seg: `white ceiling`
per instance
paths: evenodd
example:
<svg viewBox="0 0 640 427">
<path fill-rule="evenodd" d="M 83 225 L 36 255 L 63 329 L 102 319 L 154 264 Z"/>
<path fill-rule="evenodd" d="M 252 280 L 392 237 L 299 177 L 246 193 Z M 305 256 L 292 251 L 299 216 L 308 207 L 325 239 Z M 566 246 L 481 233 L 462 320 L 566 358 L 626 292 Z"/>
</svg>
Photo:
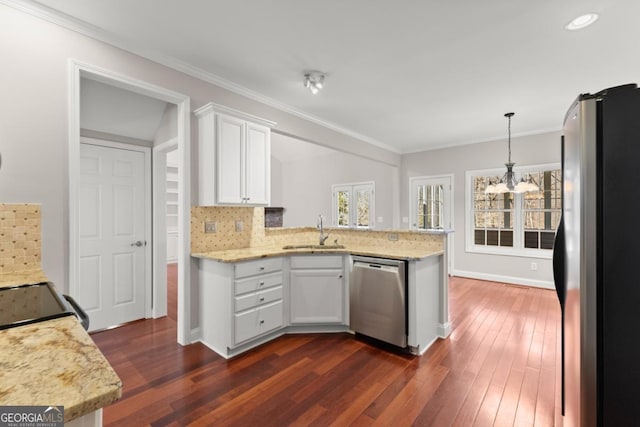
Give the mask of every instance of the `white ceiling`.
<svg viewBox="0 0 640 427">
<path fill-rule="evenodd" d="M 410 0 L 395 1 L 383 0 L 280 0 L 276 2 L 239 0 L 109 0 L 39 0 L 43 4 L 104 30 L 101 38 L 180 68 L 208 74 L 222 85 L 257 97 L 262 97 L 387 146 L 401 153 L 506 137 L 505 111 L 516 111 L 512 127 L 514 136 L 560 129 L 565 111 L 579 93 L 598 91 L 606 87 L 640 81 L 640 57 L 636 43 L 640 38 L 640 0 L 460 0 L 456 1 Z M 302 71 L 315 68 L 328 73 L 325 89 L 314 97 L 302 86 Z M 572 18 L 587 12 L 598 12 L 601 18 L 589 28 L 572 33 L 563 28 Z"/>
</svg>

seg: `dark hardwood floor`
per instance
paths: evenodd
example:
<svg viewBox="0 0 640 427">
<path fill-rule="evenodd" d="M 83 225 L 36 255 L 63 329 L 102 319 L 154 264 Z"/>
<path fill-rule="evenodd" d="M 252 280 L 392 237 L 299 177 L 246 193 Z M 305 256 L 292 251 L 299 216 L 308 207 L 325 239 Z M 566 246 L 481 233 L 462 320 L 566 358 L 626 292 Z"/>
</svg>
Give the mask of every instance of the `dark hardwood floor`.
<svg viewBox="0 0 640 427">
<path fill-rule="evenodd" d="M 183 347 L 176 343 L 175 298 L 175 265 L 169 265 L 169 315 L 162 319 L 142 321 L 91 335 L 124 382 L 123 399 L 104 410 L 105 426 L 179 426 L 183 425 L 248 426 L 406 426 L 560 426 L 559 401 L 559 305 L 553 291 L 459 278 L 450 279 L 450 310 L 453 332 L 447 340 L 439 340 L 420 358 L 392 351 L 346 334 L 287 335 L 228 361 L 199 343 Z"/>
</svg>

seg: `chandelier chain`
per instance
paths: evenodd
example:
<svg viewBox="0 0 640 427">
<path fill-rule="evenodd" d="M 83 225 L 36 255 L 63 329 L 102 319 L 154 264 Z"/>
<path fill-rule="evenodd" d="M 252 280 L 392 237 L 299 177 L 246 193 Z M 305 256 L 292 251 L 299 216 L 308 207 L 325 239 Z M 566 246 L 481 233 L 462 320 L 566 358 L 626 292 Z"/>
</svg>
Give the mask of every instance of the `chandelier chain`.
<svg viewBox="0 0 640 427">
<path fill-rule="evenodd" d="M 511 117 L 515 114 L 513 113 L 506 113 L 505 115 L 508 119 L 508 163 L 511 164 Z"/>
</svg>

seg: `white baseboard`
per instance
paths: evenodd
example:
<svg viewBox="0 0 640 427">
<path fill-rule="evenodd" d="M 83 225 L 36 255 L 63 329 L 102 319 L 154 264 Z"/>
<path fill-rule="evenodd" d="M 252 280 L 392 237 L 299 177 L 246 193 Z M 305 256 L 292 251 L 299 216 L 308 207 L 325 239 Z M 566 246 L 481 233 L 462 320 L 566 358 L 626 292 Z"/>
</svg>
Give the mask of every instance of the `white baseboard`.
<svg viewBox="0 0 640 427">
<path fill-rule="evenodd" d="M 473 272 L 454 269 L 452 274 L 456 276 L 498 282 L 519 285 L 539 288 L 548 289 L 555 289 L 554 283 L 551 281 L 534 280 L 517 277 L 483 273 Z"/>
<path fill-rule="evenodd" d="M 190 333 L 190 338 L 189 342 L 192 343 L 194 343 L 200 341 L 202 338 L 201 330 L 199 326 L 197 327 L 192 329 Z"/>
<path fill-rule="evenodd" d="M 437 325 L 437 334 L 440 338 L 445 339 L 450 335 L 451 331 L 451 323 L 449 322 L 443 323 L 445 324 L 439 323 Z"/>
</svg>

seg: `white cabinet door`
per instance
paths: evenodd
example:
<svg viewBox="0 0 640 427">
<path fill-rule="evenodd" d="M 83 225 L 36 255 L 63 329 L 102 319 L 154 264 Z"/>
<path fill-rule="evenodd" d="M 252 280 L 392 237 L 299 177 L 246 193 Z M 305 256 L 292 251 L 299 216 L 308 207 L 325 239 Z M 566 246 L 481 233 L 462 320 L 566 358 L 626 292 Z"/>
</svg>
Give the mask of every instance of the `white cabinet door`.
<svg viewBox="0 0 640 427">
<path fill-rule="evenodd" d="M 243 159 L 245 155 L 243 143 L 245 138 L 245 121 L 229 116 L 223 115 L 217 115 L 217 166 L 218 170 L 217 179 L 217 201 L 220 203 L 232 203 L 237 204 L 243 202 L 244 192 L 242 179 L 243 169 Z"/>
<path fill-rule="evenodd" d="M 248 122 L 246 126 L 246 142 L 245 171 L 244 175 L 245 181 L 245 202 L 251 204 L 269 204 L 270 198 L 270 128 L 254 124 Z"/>
<path fill-rule="evenodd" d="M 270 201 L 270 138 L 271 128 L 277 123 L 213 103 L 208 103 L 194 112 L 198 120 L 198 157 L 199 205 L 215 205 L 219 204 L 236 205 L 246 204 L 255 205 L 268 205 Z"/>
<path fill-rule="evenodd" d="M 344 287 L 343 270 L 291 270 L 290 275 L 291 297 L 290 311 L 292 324 L 301 323 L 309 324 L 316 323 L 344 323 Z"/>
</svg>

